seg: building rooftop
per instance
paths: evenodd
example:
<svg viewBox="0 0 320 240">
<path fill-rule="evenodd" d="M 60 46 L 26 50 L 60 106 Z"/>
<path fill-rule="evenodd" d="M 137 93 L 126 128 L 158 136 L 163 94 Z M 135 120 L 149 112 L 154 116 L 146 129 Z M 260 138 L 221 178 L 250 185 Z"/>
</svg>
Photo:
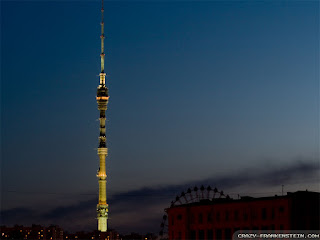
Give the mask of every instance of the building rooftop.
<svg viewBox="0 0 320 240">
<path fill-rule="evenodd" d="M 279 199 L 294 198 L 317 196 L 320 198 L 320 193 L 318 192 L 313 192 L 309 191 L 305 190 L 307 191 L 286 192 L 288 193 L 285 195 L 278 195 L 262 197 L 257 198 L 249 196 L 241 196 L 240 199 L 227 198 L 223 198 L 203 199 L 198 200 L 200 201 L 195 201 L 187 203 L 179 204 L 171 206 L 170 208 L 182 207 L 191 206 L 198 206 L 211 205 L 220 204 L 240 202 L 241 202 L 264 201 L 269 200 Z"/>
</svg>

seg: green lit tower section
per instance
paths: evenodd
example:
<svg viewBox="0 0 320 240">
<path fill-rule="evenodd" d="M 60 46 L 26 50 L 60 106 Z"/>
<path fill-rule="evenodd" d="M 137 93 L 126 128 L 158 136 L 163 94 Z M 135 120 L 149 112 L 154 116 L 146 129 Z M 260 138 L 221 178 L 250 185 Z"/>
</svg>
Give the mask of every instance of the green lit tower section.
<svg viewBox="0 0 320 240">
<path fill-rule="evenodd" d="M 106 141 L 106 113 L 108 100 L 109 98 L 108 93 L 108 89 L 105 84 L 106 73 L 104 71 L 104 62 L 105 58 L 104 47 L 104 13 L 103 0 L 102 0 L 101 17 L 101 64 L 100 83 L 97 89 L 97 97 L 96 97 L 100 114 L 99 121 L 100 119 L 100 129 L 99 142 L 98 153 L 99 157 L 100 165 L 97 175 L 99 184 L 99 201 L 97 207 L 98 230 L 102 232 L 106 232 L 107 230 L 108 208 L 106 192 L 106 177 L 107 179 L 106 170 L 106 159 L 108 151 Z"/>
</svg>

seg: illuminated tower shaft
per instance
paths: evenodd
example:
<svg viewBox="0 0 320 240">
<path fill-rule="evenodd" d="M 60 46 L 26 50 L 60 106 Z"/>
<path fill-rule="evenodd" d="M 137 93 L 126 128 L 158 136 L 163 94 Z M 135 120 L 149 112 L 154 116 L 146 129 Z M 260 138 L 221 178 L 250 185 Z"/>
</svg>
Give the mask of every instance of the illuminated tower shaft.
<svg viewBox="0 0 320 240">
<path fill-rule="evenodd" d="M 106 74 L 104 71 L 104 60 L 105 56 L 104 51 L 104 26 L 103 15 L 104 11 L 103 4 L 103 0 L 102 0 L 101 17 L 101 55 L 100 53 L 101 59 L 101 64 L 100 83 L 97 90 L 97 97 L 96 97 L 100 114 L 99 121 L 100 119 L 100 129 L 99 142 L 98 153 L 100 162 L 100 166 L 97 174 L 99 185 L 99 201 L 97 207 L 98 230 L 102 232 L 106 232 L 107 230 L 108 208 L 106 192 L 106 177 L 107 179 L 106 170 L 106 159 L 108 151 L 106 141 L 106 117 L 105 113 L 107 109 L 107 105 L 109 97 L 108 94 L 108 89 L 105 84 L 105 80 Z"/>
</svg>

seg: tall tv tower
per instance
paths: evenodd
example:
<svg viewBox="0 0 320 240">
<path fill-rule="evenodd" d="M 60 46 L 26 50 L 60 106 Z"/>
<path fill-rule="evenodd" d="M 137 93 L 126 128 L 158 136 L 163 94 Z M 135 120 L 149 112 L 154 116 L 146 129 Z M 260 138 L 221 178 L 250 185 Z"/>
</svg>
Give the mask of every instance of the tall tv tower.
<svg viewBox="0 0 320 240">
<path fill-rule="evenodd" d="M 106 163 L 105 163 L 108 151 L 106 143 L 106 124 L 105 126 L 106 118 L 106 113 L 108 100 L 109 98 L 108 93 L 108 89 L 105 84 L 106 73 L 104 71 L 104 62 L 105 58 L 104 47 L 104 11 L 103 0 L 102 0 L 101 15 L 101 55 L 101 64 L 100 83 L 97 89 L 97 97 L 96 97 L 100 114 L 99 121 L 100 119 L 100 129 L 99 142 L 98 153 L 100 162 L 100 166 L 97 174 L 99 185 L 99 201 L 97 207 L 98 230 L 102 232 L 107 232 L 108 207 L 106 195 L 106 177 L 107 179 L 106 170 Z"/>
</svg>

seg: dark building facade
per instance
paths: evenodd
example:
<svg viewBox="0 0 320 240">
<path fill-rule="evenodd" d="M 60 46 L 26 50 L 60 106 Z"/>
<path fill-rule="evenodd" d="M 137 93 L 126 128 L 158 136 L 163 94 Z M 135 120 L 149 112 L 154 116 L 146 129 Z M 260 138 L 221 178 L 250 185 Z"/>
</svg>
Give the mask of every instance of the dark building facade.
<svg viewBox="0 0 320 240">
<path fill-rule="evenodd" d="M 232 234 L 238 230 L 319 230 L 319 208 L 320 194 L 316 192 L 298 191 L 299 192 L 289 193 L 284 196 L 264 197 L 260 198 L 246 197 L 242 197 L 236 200 L 232 199 L 223 199 L 203 200 L 196 202 L 174 206 L 166 209 L 168 216 L 168 236 L 170 240 L 177 239 L 194 239 L 198 240 L 213 239 L 232 239 Z"/>
</svg>

